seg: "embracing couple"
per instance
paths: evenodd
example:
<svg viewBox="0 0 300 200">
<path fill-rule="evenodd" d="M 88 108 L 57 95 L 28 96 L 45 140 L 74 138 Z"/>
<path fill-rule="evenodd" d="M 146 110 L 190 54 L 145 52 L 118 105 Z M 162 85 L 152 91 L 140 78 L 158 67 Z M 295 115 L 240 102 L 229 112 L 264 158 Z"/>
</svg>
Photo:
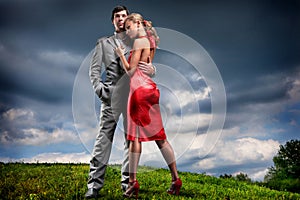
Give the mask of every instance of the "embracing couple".
<svg viewBox="0 0 300 200">
<path fill-rule="evenodd" d="M 166 193 L 178 195 L 182 184 L 177 172 L 176 161 L 173 150 L 170 144 L 167 140 L 161 117 L 159 105 L 159 98 L 160 94 L 158 89 L 151 77 L 155 75 L 156 70 L 152 62 L 159 39 L 157 34 L 150 21 L 144 20 L 142 15 L 135 13 L 129 14 L 128 9 L 124 6 L 118 6 L 113 9 L 112 13 L 111 20 L 115 28 L 115 34 L 109 37 L 100 38 L 97 43 L 92 60 L 90 68 L 90 78 L 96 93 L 101 100 L 100 121 L 99 131 L 95 142 L 90 165 L 90 169 L 88 183 L 88 190 L 84 197 L 89 198 L 96 198 L 99 194 L 99 190 L 103 187 L 105 171 L 110 157 L 114 133 L 121 113 L 123 117 L 124 133 L 125 138 L 124 147 L 124 153 L 121 171 L 121 185 L 124 197 L 130 197 L 134 195 L 138 198 L 139 186 L 137 178 L 137 170 L 142 148 L 141 142 L 151 141 L 155 141 L 170 169 L 172 180 L 171 185 Z M 101 70 L 104 65 L 105 71 L 105 80 L 103 79 Z"/>
</svg>

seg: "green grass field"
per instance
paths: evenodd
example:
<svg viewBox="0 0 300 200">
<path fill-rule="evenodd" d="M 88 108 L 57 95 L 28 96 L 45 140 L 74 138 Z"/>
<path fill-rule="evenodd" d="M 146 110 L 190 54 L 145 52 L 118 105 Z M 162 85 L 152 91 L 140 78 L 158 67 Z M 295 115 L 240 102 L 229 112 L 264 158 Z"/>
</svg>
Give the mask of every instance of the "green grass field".
<svg viewBox="0 0 300 200">
<path fill-rule="evenodd" d="M 16 163 L 6 164 L 0 163 L 1 172 L 0 183 L 0 199 L 31 199 L 84 199 L 84 195 L 86 191 L 86 183 L 88 176 L 89 166 L 86 164 L 28 164 Z M 256 199 L 260 200 L 267 199 L 300 199 L 300 194 L 272 190 L 257 185 L 238 181 L 231 179 L 222 179 L 201 174 L 190 173 L 184 172 L 180 172 L 180 176 L 183 182 L 180 196 L 172 196 L 167 194 L 166 191 L 169 187 L 171 178 L 168 170 L 164 169 L 155 169 L 147 167 L 139 167 L 138 178 L 140 185 L 139 199 L 220 199 L 224 200 L 235 199 Z M 120 187 L 120 166 L 108 166 L 106 176 L 105 185 L 100 192 L 101 199 L 123 199 L 122 195 L 122 191 Z"/>
</svg>

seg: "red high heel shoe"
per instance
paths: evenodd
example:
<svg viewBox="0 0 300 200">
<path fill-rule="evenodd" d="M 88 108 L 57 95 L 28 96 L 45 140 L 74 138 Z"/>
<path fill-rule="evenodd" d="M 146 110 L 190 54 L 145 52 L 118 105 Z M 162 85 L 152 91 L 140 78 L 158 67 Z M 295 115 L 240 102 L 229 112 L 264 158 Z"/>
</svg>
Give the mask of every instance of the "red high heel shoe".
<svg viewBox="0 0 300 200">
<path fill-rule="evenodd" d="M 182 182 L 180 178 L 179 178 L 174 181 L 172 181 L 172 183 L 170 187 L 167 191 L 168 194 L 179 195 L 179 192 L 182 185 Z"/>
<path fill-rule="evenodd" d="M 129 182 L 127 190 L 123 193 L 123 197 L 130 198 L 131 198 L 133 194 L 137 197 L 135 198 L 138 199 L 139 186 L 140 188 L 138 181 L 136 180 L 132 182 Z"/>
</svg>

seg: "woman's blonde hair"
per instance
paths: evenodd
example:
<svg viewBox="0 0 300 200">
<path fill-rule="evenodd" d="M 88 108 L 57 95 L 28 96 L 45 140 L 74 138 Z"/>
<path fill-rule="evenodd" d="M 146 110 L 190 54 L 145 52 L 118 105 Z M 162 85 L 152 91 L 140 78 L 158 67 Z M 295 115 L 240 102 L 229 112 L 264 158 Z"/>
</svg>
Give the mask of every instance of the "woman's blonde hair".
<svg viewBox="0 0 300 200">
<path fill-rule="evenodd" d="M 159 38 L 155 29 L 153 26 L 151 21 L 145 20 L 141 14 L 137 13 L 131 13 L 131 14 L 127 16 L 126 20 L 124 21 L 124 25 L 127 21 L 131 21 L 135 23 L 138 21 L 140 21 L 143 26 L 144 27 L 148 37 L 150 39 L 150 43 L 152 42 L 155 44 L 151 44 L 151 48 L 155 48 L 157 47 L 159 42 Z"/>
</svg>

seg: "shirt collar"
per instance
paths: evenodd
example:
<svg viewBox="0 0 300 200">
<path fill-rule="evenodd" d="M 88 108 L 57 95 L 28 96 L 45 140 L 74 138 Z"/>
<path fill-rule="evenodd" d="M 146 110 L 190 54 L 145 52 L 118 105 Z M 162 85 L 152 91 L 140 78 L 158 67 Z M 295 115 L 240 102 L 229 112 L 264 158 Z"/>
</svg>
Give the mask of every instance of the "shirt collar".
<svg viewBox="0 0 300 200">
<path fill-rule="evenodd" d="M 124 32 L 119 33 L 115 32 L 114 33 L 115 37 L 118 39 L 122 40 L 122 41 L 126 39 L 126 33 Z"/>
</svg>

